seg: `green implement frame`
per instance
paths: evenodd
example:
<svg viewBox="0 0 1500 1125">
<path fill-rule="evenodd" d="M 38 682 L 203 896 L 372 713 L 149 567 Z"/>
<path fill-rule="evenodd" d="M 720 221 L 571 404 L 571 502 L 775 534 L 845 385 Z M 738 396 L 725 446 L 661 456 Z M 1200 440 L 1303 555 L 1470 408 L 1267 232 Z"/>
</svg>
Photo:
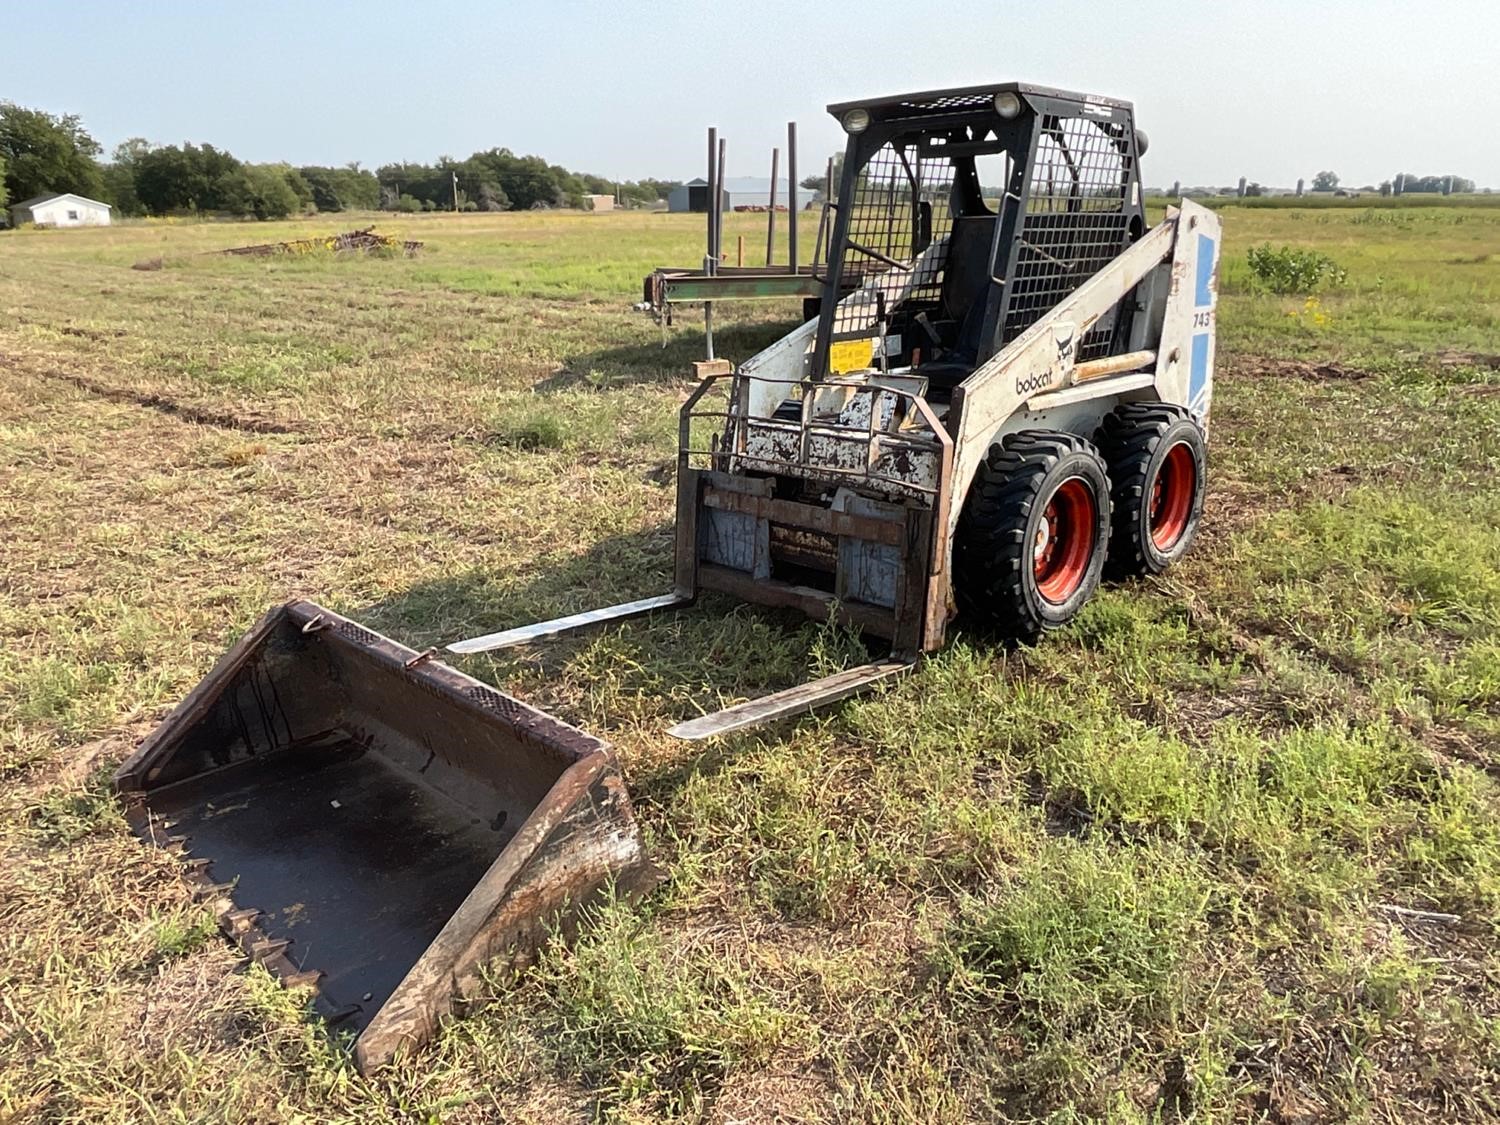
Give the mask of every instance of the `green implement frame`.
<svg viewBox="0 0 1500 1125">
<path fill-rule="evenodd" d="M 745 267 L 721 266 L 713 276 L 700 270 L 665 267 L 653 271 L 644 281 L 644 299 L 659 316 L 664 311 L 670 316 L 669 305 L 710 301 L 788 298 L 821 298 L 824 291 L 824 279 L 814 274 L 814 267 L 810 265 L 791 271 L 785 266 Z"/>
</svg>

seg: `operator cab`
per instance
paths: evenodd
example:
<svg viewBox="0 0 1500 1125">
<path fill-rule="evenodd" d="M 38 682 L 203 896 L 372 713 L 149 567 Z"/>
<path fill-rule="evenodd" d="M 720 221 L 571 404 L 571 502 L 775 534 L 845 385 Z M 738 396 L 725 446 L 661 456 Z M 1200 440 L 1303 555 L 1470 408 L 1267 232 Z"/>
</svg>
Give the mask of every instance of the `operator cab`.
<svg viewBox="0 0 1500 1125">
<path fill-rule="evenodd" d="M 1129 103 L 1030 85 L 1012 83 L 905 95 L 829 106 L 848 134 L 823 277 L 828 292 L 856 291 L 842 301 L 822 307 L 810 368 L 814 381 L 867 372 L 920 376 L 930 402 L 940 407 L 959 383 L 1145 232 L 1137 162 L 1146 140 L 1136 132 Z M 1097 323 L 1079 345 L 1079 360 L 1110 353 L 1129 331 L 1132 308 L 1128 301 Z"/>
</svg>

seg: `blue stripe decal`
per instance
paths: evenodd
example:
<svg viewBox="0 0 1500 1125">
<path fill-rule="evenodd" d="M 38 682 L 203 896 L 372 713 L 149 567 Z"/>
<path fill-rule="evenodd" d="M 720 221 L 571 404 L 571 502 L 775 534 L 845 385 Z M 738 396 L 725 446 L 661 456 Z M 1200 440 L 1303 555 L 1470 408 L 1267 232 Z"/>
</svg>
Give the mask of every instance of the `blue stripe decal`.
<svg viewBox="0 0 1500 1125">
<path fill-rule="evenodd" d="M 1214 299 L 1211 285 L 1215 261 L 1215 240 L 1207 235 L 1199 234 L 1197 244 L 1196 267 L 1196 291 L 1195 304 L 1199 307 L 1213 305 Z"/>
<path fill-rule="evenodd" d="M 1201 395 L 1206 391 L 1209 378 L 1209 362 L 1210 332 L 1200 332 L 1192 338 L 1190 370 L 1189 403 L 1196 404 Z"/>
</svg>

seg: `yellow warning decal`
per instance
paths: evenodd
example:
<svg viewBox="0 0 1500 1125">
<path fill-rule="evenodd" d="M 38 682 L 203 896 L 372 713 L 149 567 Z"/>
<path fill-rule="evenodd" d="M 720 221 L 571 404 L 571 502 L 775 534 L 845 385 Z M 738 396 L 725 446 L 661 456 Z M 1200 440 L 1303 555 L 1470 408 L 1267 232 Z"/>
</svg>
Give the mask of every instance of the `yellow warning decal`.
<svg viewBox="0 0 1500 1125">
<path fill-rule="evenodd" d="M 874 339 L 862 339 L 832 342 L 829 349 L 829 367 L 831 373 L 838 374 L 870 367 L 874 352 Z"/>
</svg>

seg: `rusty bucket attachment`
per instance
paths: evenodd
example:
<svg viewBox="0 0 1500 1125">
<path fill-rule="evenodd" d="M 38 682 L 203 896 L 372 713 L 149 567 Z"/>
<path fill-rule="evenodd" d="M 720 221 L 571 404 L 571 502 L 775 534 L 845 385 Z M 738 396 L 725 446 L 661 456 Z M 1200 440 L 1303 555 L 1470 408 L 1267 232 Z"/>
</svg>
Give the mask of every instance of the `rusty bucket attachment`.
<svg viewBox="0 0 1500 1125">
<path fill-rule="evenodd" d="M 268 612 L 121 767 L 114 779 L 134 829 L 152 843 L 181 850 L 201 894 L 214 900 L 225 933 L 289 984 L 313 985 L 317 1010 L 333 1025 L 356 1031 L 355 1062 L 365 1072 L 429 1037 L 486 962 L 520 965 L 553 928 L 570 926 L 581 903 L 611 879 L 625 892 L 643 889 L 650 877 L 628 795 L 606 743 L 309 601 L 296 601 Z"/>
</svg>

